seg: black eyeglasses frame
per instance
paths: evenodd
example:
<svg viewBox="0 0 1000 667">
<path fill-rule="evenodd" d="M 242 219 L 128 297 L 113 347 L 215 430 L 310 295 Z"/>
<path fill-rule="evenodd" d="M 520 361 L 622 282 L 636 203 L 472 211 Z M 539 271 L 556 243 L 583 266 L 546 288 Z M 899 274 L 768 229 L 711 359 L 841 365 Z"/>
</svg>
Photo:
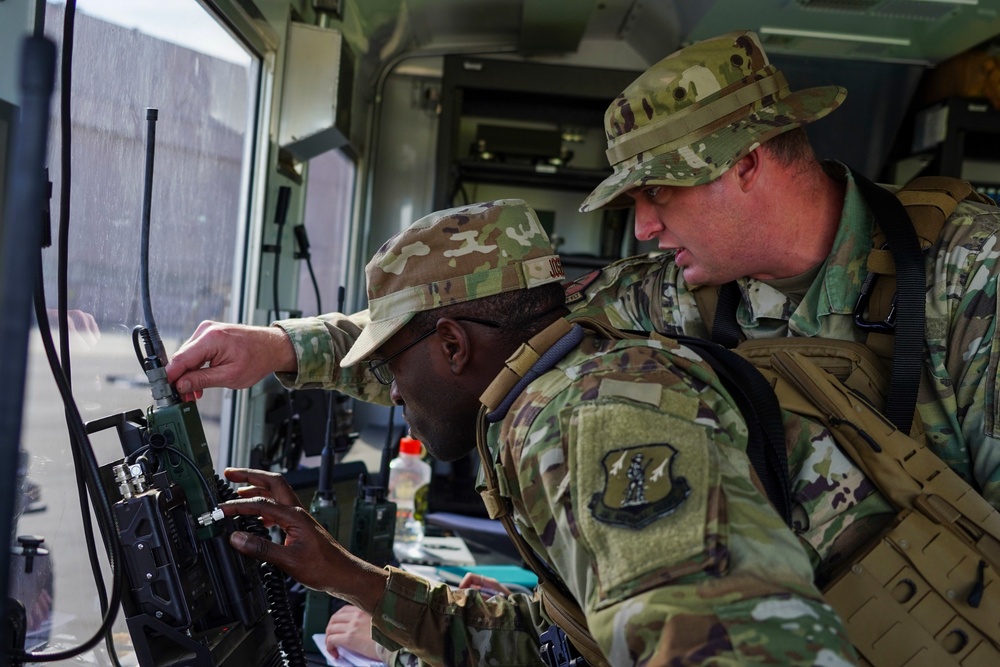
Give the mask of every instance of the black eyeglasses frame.
<svg viewBox="0 0 1000 667">
<path fill-rule="evenodd" d="M 381 384 L 386 386 L 391 385 L 394 380 L 394 375 L 389 369 L 386 364 L 423 340 L 437 332 L 437 324 L 433 328 L 422 334 L 388 357 L 384 359 L 373 359 L 368 362 L 368 369 L 376 380 Z M 500 324 L 496 322 L 477 318 L 463 316 L 451 318 L 457 321 L 462 321 L 475 323 L 494 328 L 500 328 Z"/>
</svg>

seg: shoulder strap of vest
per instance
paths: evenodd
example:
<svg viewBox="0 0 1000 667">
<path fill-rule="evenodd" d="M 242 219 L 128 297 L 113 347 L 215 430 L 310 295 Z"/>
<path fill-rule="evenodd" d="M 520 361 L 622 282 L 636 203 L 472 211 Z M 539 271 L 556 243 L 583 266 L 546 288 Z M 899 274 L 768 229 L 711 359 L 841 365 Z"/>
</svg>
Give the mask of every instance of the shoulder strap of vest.
<svg viewBox="0 0 1000 667">
<path fill-rule="evenodd" d="M 791 511 L 792 505 L 784 427 L 779 404 L 770 384 L 754 366 L 740 355 L 712 342 L 690 337 L 675 337 L 678 342 L 696 351 L 702 359 L 711 366 L 736 403 L 746 423 L 748 434 L 746 453 L 771 503 L 788 526 L 792 523 Z"/>
<path fill-rule="evenodd" d="M 509 500 L 500 492 L 495 464 L 488 448 L 486 435 L 488 424 L 486 417 L 489 410 L 484 404 L 480 409 L 477 421 L 477 449 L 479 453 L 486 487 L 482 492 L 490 517 L 500 521 L 525 564 L 536 574 L 544 608 L 550 619 L 561 628 L 590 666 L 595 667 L 610 667 L 589 630 L 583 610 L 565 588 L 563 584 L 540 559 L 532 548 L 524 539 L 514 524 Z"/>
<path fill-rule="evenodd" d="M 834 434 L 838 443 L 891 503 L 898 509 L 922 512 L 977 552 L 996 571 L 1000 571 L 1000 513 L 921 441 L 915 439 L 894 428 L 868 403 L 798 352 L 785 350 L 774 353 L 769 363 L 781 379 L 775 387 L 784 407 L 824 423 Z"/>
<path fill-rule="evenodd" d="M 893 325 L 894 337 L 890 384 L 885 416 L 904 433 L 909 433 L 913 419 L 922 366 L 925 328 L 924 299 L 926 280 L 920 246 L 915 232 L 900 201 L 891 193 L 873 183 L 860 174 L 852 171 L 855 182 L 874 215 L 876 224 L 886 236 L 895 266 L 896 280 L 896 316 Z"/>
<path fill-rule="evenodd" d="M 894 665 L 918 655 L 926 664 L 959 666 L 973 650 L 981 664 L 1000 664 L 1000 591 L 1000 513 L 928 448 L 922 438 L 916 439 L 895 429 L 867 400 L 817 363 L 827 361 L 825 356 L 810 358 L 806 346 L 773 347 L 771 356 L 754 358 L 756 363 L 764 363 L 783 408 L 825 425 L 839 445 L 898 512 L 880 531 L 866 530 L 866 542 L 851 551 L 838 554 L 838 568 L 823 586 L 824 597 L 844 621 L 848 635 L 862 656 L 864 664 Z M 958 636 L 969 649 L 963 653 L 947 640 Z"/>
</svg>

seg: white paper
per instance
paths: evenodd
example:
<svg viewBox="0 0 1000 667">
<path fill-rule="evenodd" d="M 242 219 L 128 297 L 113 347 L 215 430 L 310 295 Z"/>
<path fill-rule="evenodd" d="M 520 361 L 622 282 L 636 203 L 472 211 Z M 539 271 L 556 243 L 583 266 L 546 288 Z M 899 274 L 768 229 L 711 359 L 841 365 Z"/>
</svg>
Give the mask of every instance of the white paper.
<svg viewBox="0 0 1000 667">
<path fill-rule="evenodd" d="M 334 658 L 328 651 L 326 647 L 324 633 L 318 633 L 313 635 L 313 640 L 320 651 L 327 661 L 327 664 L 337 667 L 385 667 L 385 663 L 375 659 L 368 658 L 342 647 L 338 647 L 340 658 Z"/>
</svg>

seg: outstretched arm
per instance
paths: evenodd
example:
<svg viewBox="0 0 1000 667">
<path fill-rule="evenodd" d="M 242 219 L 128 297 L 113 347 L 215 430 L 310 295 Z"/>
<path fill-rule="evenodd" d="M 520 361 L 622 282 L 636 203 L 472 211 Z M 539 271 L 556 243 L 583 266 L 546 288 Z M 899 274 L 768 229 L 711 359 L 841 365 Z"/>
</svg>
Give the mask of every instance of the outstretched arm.
<svg viewBox="0 0 1000 667">
<path fill-rule="evenodd" d="M 369 321 L 367 310 L 351 315 L 331 313 L 320 316 L 277 321 L 270 327 L 251 326 L 204 321 L 167 365 L 168 379 L 186 399 L 199 398 L 203 389 L 211 387 L 241 389 L 250 387 L 272 373 L 287 389 L 333 389 L 362 400 L 387 405 L 391 403 L 387 388 L 375 381 L 363 364 L 341 369 L 340 362 Z"/>
</svg>

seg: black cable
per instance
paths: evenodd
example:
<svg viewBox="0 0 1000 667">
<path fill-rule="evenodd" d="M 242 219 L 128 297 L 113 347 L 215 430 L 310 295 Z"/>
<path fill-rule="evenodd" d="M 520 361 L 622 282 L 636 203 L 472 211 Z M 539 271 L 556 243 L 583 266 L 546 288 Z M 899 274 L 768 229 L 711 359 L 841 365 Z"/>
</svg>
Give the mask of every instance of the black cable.
<svg viewBox="0 0 1000 667">
<path fill-rule="evenodd" d="M 111 509 L 111 504 L 100 481 L 99 469 L 84 423 L 73 398 L 67 379 L 62 370 L 49 326 L 44 301 L 44 285 L 40 268 L 36 280 L 35 313 L 39 331 L 50 367 L 68 414 L 68 424 L 72 433 L 71 441 L 74 445 L 74 458 L 79 456 L 85 464 L 86 478 L 81 480 L 90 491 L 95 513 L 102 528 L 108 550 L 108 560 L 112 575 L 112 587 L 109 607 L 102 611 L 103 616 L 101 625 L 92 637 L 78 646 L 68 650 L 42 654 L 19 651 L 13 652 L 13 658 L 22 662 L 51 662 L 72 658 L 93 648 L 103 639 L 109 642 L 112 627 L 121 601 L 122 578 L 121 574 L 122 550 Z M 117 654 L 113 649 L 109 655 L 117 663 Z M 76 447 L 85 442 L 87 447 Z"/>
<path fill-rule="evenodd" d="M 88 440 L 80 440 L 73 426 L 74 419 L 68 407 L 66 408 L 66 418 L 71 446 L 71 450 L 77 484 L 78 498 L 81 510 L 81 520 L 88 557 L 94 578 L 102 615 L 108 611 L 108 601 L 105 589 L 105 584 L 97 551 L 87 492 L 87 472 L 81 451 L 90 446 Z M 40 313 L 46 313 L 45 328 L 51 338 L 51 331 L 48 325 L 46 301 L 44 291 L 44 278 L 40 275 L 35 293 L 36 317 L 41 317 Z M 102 531 L 102 541 L 107 551 L 108 547 L 107 528 Z M 39 332 L 42 333 L 42 325 L 39 325 Z"/>
<path fill-rule="evenodd" d="M 280 259 L 282 248 L 281 244 L 284 226 L 287 218 L 288 207 L 290 199 L 291 190 L 289 186 L 280 186 L 279 189 L 275 212 L 275 224 L 277 225 L 276 240 L 273 248 L 275 256 L 272 280 L 272 305 L 275 315 L 275 319 L 279 319 L 279 275 Z"/>
<path fill-rule="evenodd" d="M 61 83 L 60 96 L 60 126 L 61 140 L 60 163 L 61 182 L 60 191 L 60 212 L 57 254 L 57 301 L 61 364 L 68 383 L 72 387 L 70 359 L 68 316 L 68 247 L 71 183 L 71 125 L 72 61 L 75 26 L 76 0 L 66 0 L 63 19 L 62 49 L 60 68 Z"/>
<path fill-rule="evenodd" d="M 323 313 L 321 304 L 320 293 L 317 281 L 310 258 L 306 258 L 307 267 L 315 293 L 318 315 Z"/>
<path fill-rule="evenodd" d="M 76 0 L 67 0 L 64 8 L 60 70 L 61 83 L 60 94 L 60 172 L 61 176 L 57 254 L 57 313 L 59 333 L 61 367 L 72 402 L 72 375 L 68 313 L 68 268 L 72 167 L 72 77 L 75 29 Z M 108 601 L 97 553 L 92 524 L 84 488 L 78 487 L 81 503 L 81 516 L 91 567 L 94 577 L 102 614 L 108 615 Z M 77 440 L 72 449 L 76 475 L 79 480 L 85 479 L 85 470 L 78 452 L 88 446 L 88 440 Z M 115 665 L 119 665 L 110 630 L 106 637 L 107 648 Z M 66 418 L 71 440 L 78 437 L 71 425 L 72 417 L 67 406 Z M 44 283 L 40 282 L 36 289 L 41 290 L 44 304 Z M 47 321 L 47 309 L 36 317 Z M 103 540 L 107 549 L 107 537 Z"/>
<path fill-rule="evenodd" d="M 272 306 L 274 313 L 273 319 L 276 320 L 280 318 L 278 306 L 279 301 L 278 297 L 279 291 L 279 272 L 281 248 L 280 247 L 280 239 L 282 228 L 278 227 L 278 237 L 274 251 L 275 255 L 273 267 L 272 284 Z"/>
<path fill-rule="evenodd" d="M 47 3 L 42 2 L 40 3 L 35 3 L 35 8 L 33 20 L 33 29 L 32 34 L 36 37 L 43 38 L 44 34 L 46 7 Z"/>
<path fill-rule="evenodd" d="M 159 446 L 151 444 L 147 444 L 139 448 L 134 452 L 126 457 L 126 461 L 130 463 L 146 452 L 152 451 L 158 454 L 164 452 L 173 453 L 179 456 L 193 471 L 202 486 L 205 493 L 206 499 L 213 509 L 219 505 L 214 491 L 208 480 L 198 465 L 193 459 L 180 449 L 169 446 Z"/>
<path fill-rule="evenodd" d="M 273 250 L 275 254 L 272 281 L 272 304 L 275 319 L 280 318 L 279 293 L 280 258 L 282 250 L 282 237 L 290 200 L 291 190 L 290 186 L 279 186 L 275 210 L 275 217 L 274 221 L 277 226 L 276 238 Z M 285 439 L 283 451 L 278 454 L 272 462 L 286 459 L 294 449 L 293 439 L 294 435 L 293 430 L 294 408 L 291 391 L 284 389 L 289 416 L 285 424 Z"/>
<path fill-rule="evenodd" d="M 133 345 L 140 367 L 145 368 L 145 358 L 142 347 L 140 343 L 140 338 L 144 327 L 140 325 L 136 325 L 133 329 L 131 334 Z"/>
<path fill-rule="evenodd" d="M 306 228 L 302 223 L 293 227 L 293 231 L 297 242 L 298 250 L 296 258 L 305 259 L 312 284 L 316 301 L 317 314 L 323 314 L 320 291 L 311 260 L 310 245 Z M 340 304 L 343 302 L 343 297 L 341 296 Z"/>
</svg>

